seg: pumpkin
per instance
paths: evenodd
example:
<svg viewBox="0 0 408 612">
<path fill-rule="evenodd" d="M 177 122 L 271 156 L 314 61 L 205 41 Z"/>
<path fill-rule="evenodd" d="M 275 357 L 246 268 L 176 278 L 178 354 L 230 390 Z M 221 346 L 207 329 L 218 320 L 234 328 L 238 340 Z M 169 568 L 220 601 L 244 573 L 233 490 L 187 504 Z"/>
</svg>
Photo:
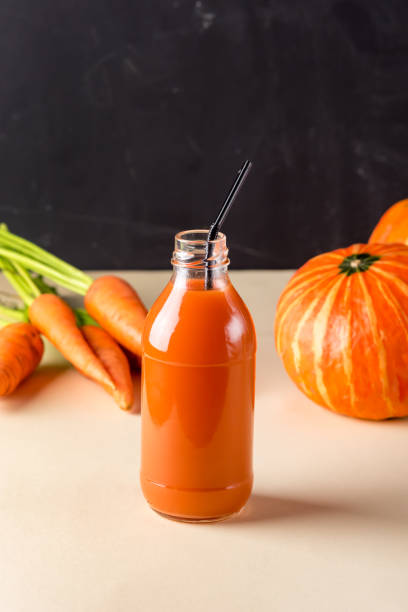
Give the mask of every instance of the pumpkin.
<svg viewBox="0 0 408 612">
<path fill-rule="evenodd" d="M 408 244 L 408 199 L 404 199 L 391 206 L 383 215 L 374 229 L 369 239 L 369 243 L 396 243 L 396 242 Z"/>
<path fill-rule="evenodd" d="M 401 244 L 356 244 L 349 247 L 316 256 L 303 265 L 292 277 L 279 299 L 275 322 L 275 335 L 277 351 L 289 375 L 302 392 L 315 402 L 335 412 L 354 417 L 377 420 L 408 415 L 408 247 Z"/>
</svg>

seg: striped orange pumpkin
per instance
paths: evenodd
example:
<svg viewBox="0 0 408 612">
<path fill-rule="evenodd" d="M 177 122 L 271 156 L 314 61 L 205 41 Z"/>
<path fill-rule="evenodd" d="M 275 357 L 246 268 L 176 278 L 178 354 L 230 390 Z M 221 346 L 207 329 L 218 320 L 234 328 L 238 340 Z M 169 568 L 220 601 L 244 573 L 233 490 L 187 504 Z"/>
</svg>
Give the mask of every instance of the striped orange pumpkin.
<svg viewBox="0 0 408 612">
<path fill-rule="evenodd" d="M 279 300 L 275 323 L 275 334 L 277 350 L 289 375 L 299 388 L 313 401 L 333 411 L 350 416 L 376 420 L 408 415 L 408 247 L 401 244 L 357 244 L 320 255 L 310 260 L 296 272 L 284 290 Z"/>
<path fill-rule="evenodd" d="M 383 215 L 374 229 L 369 239 L 369 243 L 396 243 L 396 242 L 408 244 L 408 199 L 404 199 L 391 206 Z"/>
</svg>

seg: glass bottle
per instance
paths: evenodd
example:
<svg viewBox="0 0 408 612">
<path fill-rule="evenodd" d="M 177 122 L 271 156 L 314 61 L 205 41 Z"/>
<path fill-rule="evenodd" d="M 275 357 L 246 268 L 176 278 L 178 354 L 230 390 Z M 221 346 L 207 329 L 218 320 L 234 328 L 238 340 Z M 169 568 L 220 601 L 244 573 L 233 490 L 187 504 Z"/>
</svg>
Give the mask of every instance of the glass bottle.
<svg viewBox="0 0 408 612">
<path fill-rule="evenodd" d="M 144 496 L 153 509 L 169 518 L 194 522 L 219 520 L 240 511 L 249 498 L 253 482 L 252 459 L 256 338 L 251 315 L 230 281 L 228 274 L 229 261 L 225 234 L 219 233 L 206 254 L 207 229 L 179 232 L 175 238 L 175 248 L 172 261 L 173 275 L 147 316 L 143 337 L 142 378 L 142 438 L 141 483 Z"/>
</svg>

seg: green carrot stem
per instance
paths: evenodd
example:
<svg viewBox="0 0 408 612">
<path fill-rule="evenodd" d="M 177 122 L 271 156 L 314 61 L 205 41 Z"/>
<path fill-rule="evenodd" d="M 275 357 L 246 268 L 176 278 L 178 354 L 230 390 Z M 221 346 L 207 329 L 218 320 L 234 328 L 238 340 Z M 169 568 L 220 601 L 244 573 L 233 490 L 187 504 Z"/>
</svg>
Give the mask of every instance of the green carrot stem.
<svg viewBox="0 0 408 612">
<path fill-rule="evenodd" d="M 15 267 L 15 264 L 9 260 L 6 260 L 4 257 L 0 257 L 0 266 L 7 279 L 12 278 L 18 274 Z M 31 294 L 31 288 L 26 282 L 24 278 L 20 277 L 19 280 L 19 288 L 24 291 L 25 294 Z M 6 272 L 10 273 L 7 275 L 4 273 Z"/>
<path fill-rule="evenodd" d="M 6 248 L 10 248 L 23 255 L 37 259 L 57 269 L 65 269 L 65 271 L 75 277 L 78 272 L 74 272 L 58 262 L 53 260 L 46 251 L 42 252 L 40 248 L 10 233 L 5 231 L 4 228 L 0 228 L 0 244 Z"/>
<path fill-rule="evenodd" d="M 19 291 L 23 291 L 25 295 L 33 295 L 33 297 L 39 294 L 35 286 L 33 292 L 31 279 L 26 280 L 26 271 L 17 263 L 5 258 L 1 256 L 0 259 L 0 267 L 4 273 L 9 273 L 6 276 L 9 280 L 14 278 L 18 281 Z"/>
<path fill-rule="evenodd" d="M 57 295 L 58 295 L 58 292 L 56 287 L 52 286 L 43 279 L 45 278 L 41 275 L 32 275 L 34 276 L 30 276 L 37 287 L 39 289 L 40 293 L 51 293 Z"/>
<path fill-rule="evenodd" d="M 29 257 L 8 249 L 0 247 L 0 254 L 13 262 L 21 263 L 25 267 L 47 277 L 66 288 L 80 294 L 85 295 L 92 281 L 92 280 L 89 276 L 89 282 L 81 281 L 76 279 L 70 278 L 50 267 Z"/>
<path fill-rule="evenodd" d="M 17 262 L 13 262 L 16 271 L 20 278 L 24 283 L 26 287 L 32 295 L 33 298 L 38 297 L 41 293 L 34 282 L 29 274 L 26 269 Z"/>
<path fill-rule="evenodd" d="M 44 263 L 50 266 L 56 271 L 83 282 L 90 285 L 92 281 L 90 277 L 80 270 L 31 242 L 8 231 L 7 226 L 0 224 L 0 242 L 3 246 L 12 248 L 24 256 L 36 259 L 40 263 Z"/>
<path fill-rule="evenodd" d="M 76 308 L 74 311 L 76 319 L 77 327 L 81 327 L 85 325 L 91 325 L 99 327 L 99 325 L 88 313 L 84 308 Z"/>
<path fill-rule="evenodd" d="M 23 310 L 11 308 L 0 305 L 0 319 L 9 322 L 27 322 L 27 315 Z"/>
<path fill-rule="evenodd" d="M 49 293 L 49 287 L 44 283 L 44 291 L 41 291 L 31 278 L 28 273 L 21 265 L 14 262 L 5 262 L 15 269 L 15 271 L 3 267 L 3 273 L 25 304 L 28 306 L 34 301 L 34 299 L 43 293 Z M 1 320 L 7 318 L 13 321 L 29 321 L 28 316 L 26 311 L 22 309 L 16 309 L 3 306 L 0 303 L 0 326 Z M 87 312 L 84 308 L 76 308 L 74 311 L 78 327 L 85 325 L 92 325 L 99 326 L 96 322 Z"/>
<path fill-rule="evenodd" d="M 35 299 L 28 293 L 26 288 L 20 277 L 14 272 L 4 269 L 3 272 L 5 276 L 10 283 L 16 291 L 17 293 L 23 301 L 28 308 Z"/>
</svg>

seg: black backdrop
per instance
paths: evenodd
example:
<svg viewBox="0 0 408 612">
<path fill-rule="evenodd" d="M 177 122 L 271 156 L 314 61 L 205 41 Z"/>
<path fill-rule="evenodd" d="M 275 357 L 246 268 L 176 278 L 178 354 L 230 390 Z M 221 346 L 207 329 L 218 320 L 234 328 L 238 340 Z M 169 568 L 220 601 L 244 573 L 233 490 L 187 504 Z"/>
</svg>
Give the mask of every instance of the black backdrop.
<svg viewBox="0 0 408 612">
<path fill-rule="evenodd" d="M 404 0 L 35 0 L 0 0 L 0 216 L 14 229 L 84 268 L 168 268 L 173 234 L 180 229 L 207 226 L 243 159 L 250 156 L 255 166 L 226 226 L 234 267 L 286 268 L 296 266 L 315 253 L 366 239 L 382 210 L 406 195 L 408 124 L 408 3 Z"/>
</svg>

